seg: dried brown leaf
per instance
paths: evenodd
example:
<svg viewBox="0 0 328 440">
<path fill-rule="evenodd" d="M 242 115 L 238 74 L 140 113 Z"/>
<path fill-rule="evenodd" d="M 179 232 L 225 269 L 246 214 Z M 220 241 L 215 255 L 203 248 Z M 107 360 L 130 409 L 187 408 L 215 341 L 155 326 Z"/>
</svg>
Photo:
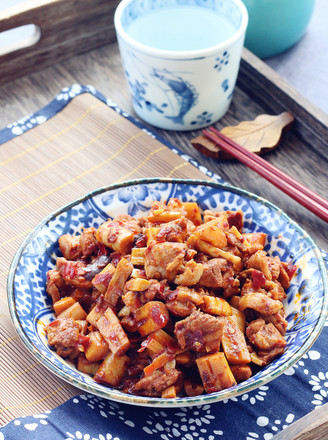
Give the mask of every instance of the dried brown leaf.
<svg viewBox="0 0 328 440">
<path fill-rule="evenodd" d="M 221 131 L 223 134 L 254 153 L 261 153 L 269 151 L 279 145 L 283 132 L 290 128 L 294 118 L 289 112 L 284 112 L 278 115 L 270 115 L 264 114 L 260 115 L 251 121 L 241 121 L 238 125 L 225 127 Z M 214 143 L 202 135 L 191 141 L 192 145 L 201 152 L 211 157 L 223 159 L 228 158 L 232 157 L 224 152 Z"/>
</svg>

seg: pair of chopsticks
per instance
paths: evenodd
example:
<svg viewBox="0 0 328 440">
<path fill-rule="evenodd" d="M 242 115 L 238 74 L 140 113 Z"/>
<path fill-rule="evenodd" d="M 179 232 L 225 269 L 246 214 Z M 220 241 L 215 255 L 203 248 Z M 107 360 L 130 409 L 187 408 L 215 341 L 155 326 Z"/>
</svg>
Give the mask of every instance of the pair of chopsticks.
<svg viewBox="0 0 328 440">
<path fill-rule="evenodd" d="M 249 151 L 234 141 L 223 134 L 213 126 L 208 129 L 202 131 L 204 136 L 213 142 L 223 150 L 227 152 L 253 170 L 280 189 L 309 210 L 328 223 L 328 200 L 307 188 L 302 184 L 274 166 L 256 154 Z"/>
</svg>

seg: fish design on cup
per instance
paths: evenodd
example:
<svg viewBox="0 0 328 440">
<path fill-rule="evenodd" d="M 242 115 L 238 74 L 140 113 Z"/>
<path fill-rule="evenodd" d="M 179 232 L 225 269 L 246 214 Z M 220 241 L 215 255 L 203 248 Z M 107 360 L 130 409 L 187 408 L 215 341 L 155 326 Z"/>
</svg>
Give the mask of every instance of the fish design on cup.
<svg viewBox="0 0 328 440">
<path fill-rule="evenodd" d="M 164 116 L 167 118 L 178 124 L 184 124 L 184 117 L 195 104 L 196 104 L 198 95 L 193 85 L 186 81 L 181 77 L 174 74 L 165 69 L 162 70 L 154 69 L 153 70 L 152 76 L 165 84 L 169 87 L 169 91 L 172 91 L 174 96 L 177 101 L 177 105 L 179 109 L 178 115 L 172 116 Z"/>
</svg>

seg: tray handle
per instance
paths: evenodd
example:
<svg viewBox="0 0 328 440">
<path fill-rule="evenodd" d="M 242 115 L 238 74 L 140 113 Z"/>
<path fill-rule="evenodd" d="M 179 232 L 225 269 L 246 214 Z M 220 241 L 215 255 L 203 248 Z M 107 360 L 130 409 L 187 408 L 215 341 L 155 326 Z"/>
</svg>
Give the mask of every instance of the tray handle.
<svg viewBox="0 0 328 440">
<path fill-rule="evenodd" d="M 9 44 L 5 53 L 0 53 L 0 83 L 4 83 L 73 56 L 93 49 L 112 42 L 116 40 L 113 20 L 114 12 L 120 0 L 29 0 L 0 12 L 0 32 L 6 31 L 28 25 L 34 25 L 34 33 L 26 40 L 20 41 L 16 44 Z"/>
</svg>

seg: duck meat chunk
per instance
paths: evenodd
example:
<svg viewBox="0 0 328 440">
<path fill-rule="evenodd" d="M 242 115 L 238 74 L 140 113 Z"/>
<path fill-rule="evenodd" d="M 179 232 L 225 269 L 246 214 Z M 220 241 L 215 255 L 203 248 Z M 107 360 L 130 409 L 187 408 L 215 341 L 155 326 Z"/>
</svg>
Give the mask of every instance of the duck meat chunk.
<svg viewBox="0 0 328 440">
<path fill-rule="evenodd" d="M 254 335 L 265 325 L 265 321 L 263 318 L 259 318 L 250 322 L 251 323 L 247 326 L 246 335 L 248 339 L 252 337 Z"/>
<path fill-rule="evenodd" d="M 223 283 L 223 279 L 222 272 L 227 270 L 228 264 L 226 259 L 220 258 L 213 258 L 203 264 L 203 269 L 204 267 L 203 273 L 199 281 L 199 285 L 206 287 L 216 288 L 221 287 Z"/>
<path fill-rule="evenodd" d="M 59 356 L 67 357 L 77 346 L 79 341 L 79 336 L 80 328 L 78 324 L 74 319 L 70 318 L 59 318 L 49 324 L 46 328 L 46 332 L 48 337 L 48 341 L 51 346 L 54 346 Z"/>
<path fill-rule="evenodd" d="M 48 294 L 52 299 L 53 303 L 57 302 L 60 298 L 61 297 L 60 293 L 60 289 L 62 286 L 64 282 L 58 270 L 49 270 L 47 273 L 47 281 L 46 290 Z"/>
<path fill-rule="evenodd" d="M 69 261 L 62 257 L 58 257 L 56 261 L 57 268 L 60 274 L 66 283 L 74 287 L 78 287 L 83 289 L 87 289 L 92 287 L 91 281 L 86 278 L 87 274 L 89 271 L 86 264 L 81 261 Z"/>
<path fill-rule="evenodd" d="M 147 247 L 145 254 L 145 262 L 144 266 L 146 274 L 148 278 L 161 279 L 167 278 L 169 281 L 173 281 L 178 273 L 179 269 L 184 268 L 184 260 L 187 250 L 187 245 L 182 243 L 170 242 L 157 243 L 153 242 Z"/>
<path fill-rule="evenodd" d="M 198 293 L 195 289 L 191 289 L 186 286 L 178 286 L 176 290 L 172 294 L 171 298 L 165 303 L 170 312 L 174 315 L 182 317 L 186 317 L 196 310 L 197 306 L 201 305 L 204 301 L 202 295 L 202 293 Z"/>
<path fill-rule="evenodd" d="M 284 352 L 284 347 L 279 347 L 277 346 L 272 349 L 268 350 L 259 350 L 258 353 L 258 357 L 264 362 L 264 366 L 265 365 L 269 364 L 272 360 Z"/>
<path fill-rule="evenodd" d="M 96 254 L 100 245 L 100 244 L 96 238 L 96 228 L 92 227 L 89 227 L 84 229 L 80 237 L 80 244 L 81 250 L 83 257 L 87 257 L 91 255 Z"/>
<path fill-rule="evenodd" d="M 181 373 L 175 368 L 164 367 L 156 370 L 151 374 L 143 377 L 135 384 L 134 389 L 141 394 L 147 396 L 160 396 L 162 391 L 177 382 L 178 379 Z"/>
<path fill-rule="evenodd" d="M 58 240 L 59 247 L 62 254 L 66 259 L 71 260 L 75 260 L 81 256 L 80 236 L 74 236 L 67 234 L 63 234 L 65 235 L 60 236 Z"/>
<path fill-rule="evenodd" d="M 115 222 L 132 232 L 136 235 L 141 233 L 141 228 L 138 220 L 128 214 L 121 214 L 115 217 Z"/>
<path fill-rule="evenodd" d="M 267 316 L 266 318 L 265 316 L 265 320 L 267 323 L 270 322 L 275 326 L 282 336 L 284 336 L 286 332 L 288 323 L 287 322 L 285 318 L 285 314 L 283 310 L 281 310 L 276 314 Z"/>
<path fill-rule="evenodd" d="M 92 281 L 95 277 L 97 275 L 101 272 L 101 270 L 105 268 L 108 264 L 110 260 L 109 256 L 103 254 L 92 258 L 90 263 L 86 265 L 85 270 L 86 272 L 84 276 L 86 280 Z"/>
<path fill-rule="evenodd" d="M 200 312 L 199 310 L 196 310 L 187 318 L 176 323 L 174 332 L 176 336 L 181 349 L 188 349 L 199 352 L 219 350 L 224 327 L 226 322 L 224 317 L 215 317 L 209 314 Z"/>
<path fill-rule="evenodd" d="M 259 250 L 248 259 L 247 264 L 247 268 L 252 268 L 260 270 L 264 275 L 267 280 L 271 281 L 272 279 L 272 274 L 270 270 L 269 261 L 269 260 L 265 251 L 261 250 Z"/>
<path fill-rule="evenodd" d="M 180 242 L 180 243 L 184 242 L 186 238 L 188 233 L 187 226 L 187 220 L 184 216 L 182 218 L 175 220 L 169 222 L 161 225 L 158 233 L 156 236 L 156 241 L 159 242 Z"/>
<path fill-rule="evenodd" d="M 191 261 L 188 261 L 184 268 L 184 271 L 175 278 L 174 283 L 179 285 L 190 286 L 194 285 L 198 283 L 203 273 L 204 268 L 202 264 L 198 263 L 197 263 L 193 260 L 189 260 Z"/>
<path fill-rule="evenodd" d="M 193 303 L 189 301 L 185 301 L 173 300 L 175 301 L 167 302 L 166 305 L 168 309 L 172 314 L 176 316 L 185 317 L 189 316 L 192 312 L 196 310 L 196 305 Z"/>
<path fill-rule="evenodd" d="M 266 316 L 275 314 L 279 312 L 283 307 L 282 301 L 271 299 L 266 293 L 258 292 L 250 292 L 241 297 L 239 301 L 238 306 L 239 310 L 243 311 L 248 308 L 252 309 Z"/>
<path fill-rule="evenodd" d="M 263 350 L 267 351 L 277 347 L 284 348 L 286 344 L 286 341 L 278 330 L 271 322 L 267 324 L 264 323 L 264 320 L 260 319 L 255 321 L 255 323 L 252 327 L 253 322 L 247 327 L 246 334 L 250 343 L 257 347 L 259 350 Z"/>
</svg>

